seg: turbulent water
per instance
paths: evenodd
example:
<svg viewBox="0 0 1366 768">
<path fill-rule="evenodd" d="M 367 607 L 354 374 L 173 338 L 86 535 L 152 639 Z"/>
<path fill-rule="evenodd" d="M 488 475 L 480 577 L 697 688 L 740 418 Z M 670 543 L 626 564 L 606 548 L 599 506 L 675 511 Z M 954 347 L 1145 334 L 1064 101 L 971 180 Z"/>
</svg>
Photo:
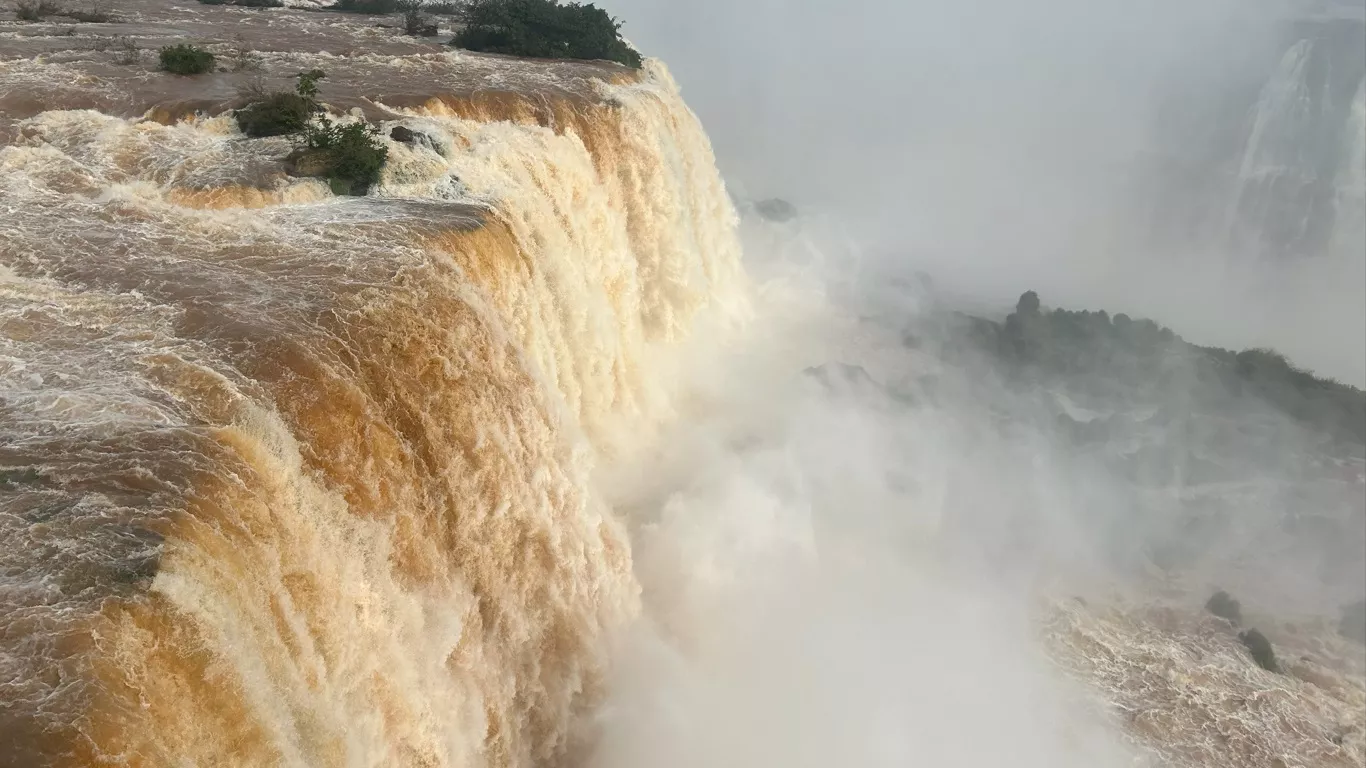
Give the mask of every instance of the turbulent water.
<svg viewBox="0 0 1366 768">
<path fill-rule="evenodd" d="M 854 449 L 832 461 L 829 439 L 808 426 L 783 450 L 741 431 L 727 437 L 725 471 L 653 461 L 658 449 L 687 451 L 688 424 L 726 413 L 723 393 L 688 394 L 684 373 L 733 339 L 789 380 L 830 356 L 858 357 L 884 383 L 937 362 L 859 324 L 775 279 L 758 292 L 742 267 L 739 224 L 702 129 L 658 61 L 637 73 L 606 64 L 535 63 L 461 53 L 343 14 L 140 1 L 119 4 L 117 24 L 0 23 L 0 542 L 0 766 L 519 766 L 747 763 L 831 765 L 857 754 L 870 722 L 904 747 L 860 764 L 912 764 L 931 741 L 939 759 L 980 759 L 988 745 L 949 742 L 911 709 L 952 711 L 963 729 L 990 706 L 953 693 L 984 669 L 1010 677 L 990 621 L 941 637 L 937 652 L 960 655 L 941 692 L 922 668 L 889 662 L 851 684 L 842 710 L 836 736 L 781 718 L 811 667 L 799 630 L 793 651 L 688 667 L 716 696 L 696 702 L 696 722 L 751 739 L 708 754 L 697 732 L 672 733 L 689 701 L 676 689 L 653 726 L 642 704 L 634 748 L 594 713 L 605 700 L 632 709 L 613 653 L 620 633 L 647 619 L 681 654 L 719 645 L 706 600 L 727 572 L 756 573 L 770 528 L 820 574 L 845 573 L 871 596 L 893 588 L 902 566 L 845 570 L 875 526 L 823 541 L 823 524 L 778 525 L 798 513 L 755 492 L 754 469 L 847 527 L 854 508 L 901 514 L 892 560 L 930 549 L 942 526 L 931 492 L 892 491 Z M 1031 629 L 1064 671 L 1086 684 L 1138 759 L 1171 766 L 1366 766 L 1362 653 L 1319 621 L 1287 620 L 1268 632 L 1300 657 L 1282 677 L 1254 668 L 1227 630 L 1199 612 L 1204 581 L 1178 589 L 1173 582 L 1091 605 L 1043 594 Z M 285 174 L 288 139 L 245 140 L 226 113 L 245 86 L 288 87 L 295 71 L 324 68 L 321 99 L 335 111 L 422 133 L 422 142 L 392 142 L 382 180 L 365 198 L 335 198 L 322 181 Z M 1004 505 L 1018 496 L 1006 471 L 993 491 L 968 476 L 1023 460 L 1029 445 L 982 452 L 981 439 L 944 431 L 943 415 L 886 401 L 879 388 L 877 453 L 936 472 L 949 445 L 971 445 L 982 465 L 957 472 L 960 493 Z M 156 73 L 150 50 L 188 37 L 211 45 L 225 69 L 194 79 Z M 822 638 L 819 606 L 859 627 L 861 605 L 819 580 L 801 599 L 770 605 L 818 619 L 805 627 Z M 792 355 L 748 327 L 755 308 L 803 306 L 801 322 L 782 324 Z M 789 413 L 864 445 L 844 421 L 817 419 L 829 402 L 800 399 Z M 1070 736 L 997 742 L 993 755 L 1075 749 Z M 923 638 L 912 612 L 869 634 L 883 643 Z M 875 712 L 867 693 L 886 675 L 907 673 L 891 704 Z M 1003 720 L 1033 705 L 1029 686 L 999 688 Z M 766 414 L 790 388 L 776 384 L 756 399 L 726 406 Z M 753 699 L 750 672 L 789 701 Z M 732 699 L 753 704 L 746 718 L 721 716 Z"/>
<path fill-rule="evenodd" d="M 0 522 L 7 545 L 0 557 L 0 763 L 167 765 L 532 765 L 563 752 L 571 714 L 593 699 L 603 664 L 603 634 L 638 610 L 625 534 L 589 481 L 598 457 L 643 444 L 669 409 L 667 352 L 709 308 L 723 327 L 742 305 L 733 216 L 703 134 L 662 67 L 637 76 L 618 69 L 492 62 L 437 50 L 403 58 L 272 53 L 260 42 L 270 76 L 318 64 L 343 86 L 407 98 L 408 107 L 369 100 L 368 110 L 426 133 L 438 148 L 394 144 L 381 186 L 367 199 L 333 198 L 320 180 L 286 178 L 274 159 L 289 150 L 286 140 L 243 142 L 229 118 L 198 117 L 172 124 L 69 107 L 168 78 L 92 51 L 0 62 L 1 102 L 37 104 L 0 153 L 4 215 L 0 230 Z M 209 10 L 148 7 L 201 23 Z M 180 28 L 133 26 L 133 33 L 175 34 Z M 202 88 L 222 92 L 233 76 L 218 75 Z"/>
</svg>

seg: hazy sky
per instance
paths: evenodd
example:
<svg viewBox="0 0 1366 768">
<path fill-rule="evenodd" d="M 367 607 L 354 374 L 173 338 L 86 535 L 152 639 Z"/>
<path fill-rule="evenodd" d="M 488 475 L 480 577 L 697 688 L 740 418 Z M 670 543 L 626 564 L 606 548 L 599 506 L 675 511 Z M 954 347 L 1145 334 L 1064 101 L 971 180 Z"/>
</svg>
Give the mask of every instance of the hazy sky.
<svg viewBox="0 0 1366 768">
<path fill-rule="evenodd" d="M 609 10 L 625 21 L 624 34 L 643 50 L 667 62 L 711 136 L 729 185 L 741 197 L 782 196 L 804 209 L 838 215 L 873 258 L 926 267 L 942 279 L 1003 302 L 1031 287 L 1056 304 L 1152 315 L 1194 341 L 1236 347 L 1272 345 L 1312 368 L 1355 383 L 1366 383 L 1366 255 L 1352 254 L 1292 271 L 1251 268 L 1242 254 L 1153 251 L 1139 242 L 1144 228 L 1134 207 L 1132 176 L 1144 169 L 1138 154 L 1150 134 L 1159 86 L 1216 77 L 1232 67 L 1275 67 L 1260 51 L 1273 38 L 1268 8 L 1220 0 L 1134 3 L 1115 0 L 966 0 L 958 2 L 720 0 L 610 0 Z"/>
</svg>

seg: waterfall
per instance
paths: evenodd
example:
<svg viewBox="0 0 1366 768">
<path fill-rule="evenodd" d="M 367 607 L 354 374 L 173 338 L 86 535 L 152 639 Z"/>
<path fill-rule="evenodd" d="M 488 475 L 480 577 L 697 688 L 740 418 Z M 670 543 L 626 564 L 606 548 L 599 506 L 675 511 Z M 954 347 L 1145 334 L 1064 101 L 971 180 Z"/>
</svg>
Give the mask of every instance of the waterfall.
<svg viewBox="0 0 1366 768">
<path fill-rule="evenodd" d="M 628 537 L 592 480 L 597 465 L 643 447 L 674 414 L 669 362 L 700 323 L 716 334 L 743 321 L 747 304 L 733 212 L 702 129 L 660 63 L 635 76 L 587 65 L 557 86 L 564 68 L 440 54 L 491 79 L 516 66 L 547 79 L 545 87 L 443 93 L 385 106 L 384 136 L 395 123 L 423 133 L 424 142 L 389 143 L 390 158 L 379 187 L 364 199 L 333 198 L 320 180 L 285 177 L 272 164 L 289 149 L 284 139 L 245 141 L 227 115 L 135 120 L 86 109 L 48 110 L 22 121 L 0 161 L 0 531 L 8 545 L 0 555 L 0 723 L 0 765 L 534 766 L 565 753 L 572 720 L 600 694 L 608 634 L 639 611 Z"/>
</svg>

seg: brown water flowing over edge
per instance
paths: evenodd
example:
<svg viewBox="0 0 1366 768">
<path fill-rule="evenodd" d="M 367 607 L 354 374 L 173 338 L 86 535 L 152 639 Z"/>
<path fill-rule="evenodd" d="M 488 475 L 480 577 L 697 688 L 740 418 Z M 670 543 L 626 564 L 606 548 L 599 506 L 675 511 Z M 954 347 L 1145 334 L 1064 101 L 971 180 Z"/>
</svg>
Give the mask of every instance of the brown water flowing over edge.
<svg viewBox="0 0 1366 768">
<path fill-rule="evenodd" d="M 208 98 L 178 98 L 159 89 L 178 79 L 138 72 L 127 78 L 84 50 L 63 61 L 3 61 L 0 95 L 10 146 L 0 150 L 0 175 L 13 191 L 0 249 L 0 373 L 4 373 L 0 521 L 6 535 L 0 675 L 11 695 L 0 709 L 0 765 L 524 765 L 545 763 L 566 747 L 568 721 L 596 695 L 604 633 L 633 614 L 637 599 L 626 538 L 585 480 L 613 418 L 658 415 L 664 403 L 646 374 L 645 346 L 677 339 L 711 292 L 687 286 L 739 274 L 727 233 L 691 233 L 701 218 L 667 206 L 695 203 L 696 190 L 651 187 L 689 182 L 647 156 L 680 136 L 651 134 L 641 111 L 691 121 L 668 84 L 645 84 L 630 107 L 596 85 L 631 87 L 638 78 L 610 65 L 517 62 L 432 52 L 415 58 L 266 55 L 265 77 L 283 87 L 293 71 L 315 65 L 328 69 L 323 99 L 336 110 L 358 107 L 373 121 L 428 116 L 449 126 L 447 154 L 490 152 L 498 163 L 531 165 L 561 197 L 494 185 L 461 198 L 415 194 L 332 200 L 318 182 L 285 176 L 282 141 L 239 142 L 215 113 L 234 104 L 222 83 L 200 83 Z M 608 236 L 598 263 L 577 263 L 542 242 L 573 213 Z M 514 159 L 478 126 L 495 123 L 560 155 Z M 663 226 L 679 241 L 718 245 L 683 277 L 661 244 Z M 389 179 L 397 188 L 432 181 L 438 160 L 393 145 L 391 166 L 414 161 L 426 176 Z M 693 125 L 688 164 L 716 173 Z M 591 299 L 588 320 L 562 314 L 580 298 Z"/>
<path fill-rule="evenodd" d="M 405 38 L 375 19 L 291 9 L 254 10 L 154 0 L 130 0 L 112 25 L 0 25 L 0 542 L 0 765 L 240 765 L 495 766 L 558 765 L 574 737 L 569 724 L 600 695 L 606 635 L 638 611 L 628 539 L 588 478 L 597 462 L 640 445 L 672 412 L 662 359 L 706 311 L 738 315 L 741 278 L 730 209 L 700 130 L 662 70 L 635 74 L 610 64 L 524 61 L 451 52 L 438 42 Z M 1092 685 L 1159 765 L 1249 766 L 1301 755 L 1315 765 L 1365 765 L 1360 647 L 1294 624 L 1260 623 L 1289 662 L 1285 677 L 1257 670 L 1227 629 L 1181 596 L 1170 609 L 1145 600 L 1086 609 L 1063 603 L 1044 621 L 1048 642 L 1065 667 Z M 334 199 L 321 183 L 285 174 L 286 140 L 243 141 L 223 114 L 249 85 L 288 89 L 296 71 L 324 68 L 323 99 L 335 111 L 426 132 L 436 150 L 392 142 L 384 183 L 365 200 Z M 155 73 L 154 48 L 183 40 L 207 45 L 231 64 L 238 32 L 260 67 L 185 79 Z M 116 39 L 127 34 L 143 53 L 122 64 Z"/>
</svg>

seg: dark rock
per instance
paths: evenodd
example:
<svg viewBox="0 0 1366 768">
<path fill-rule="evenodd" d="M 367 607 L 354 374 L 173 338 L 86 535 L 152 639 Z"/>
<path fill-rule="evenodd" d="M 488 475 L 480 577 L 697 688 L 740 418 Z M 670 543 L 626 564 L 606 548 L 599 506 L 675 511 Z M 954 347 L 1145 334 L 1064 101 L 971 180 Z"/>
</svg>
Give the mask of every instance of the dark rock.
<svg viewBox="0 0 1366 768">
<path fill-rule="evenodd" d="M 290 154 L 285 160 L 287 167 L 287 171 L 290 175 L 308 177 L 322 177 L 327 175 L 332 165 L 332 158 L 326 150 L 316 150 L 300 149 Z"/>
<path fill-rule="evenodd" d="M 778 222 L 785 222 L 796 218 L 798 214 L 796 207 L 789 202 L 778 198 L 772 198 L 755 203 L 754 208 L 759 215 L 768 220 Z"/>
<path fill-rule="evenodd" d="M 1210 597 L 1204 608 L 1211 614 L 1228 620 L 1236 625 L 1241 623 L 1241 607 L 1239 601 L 1231 597 L 1227 592 L 1220 590 Z"/>
<path fill-rule="evenodd" d="M 1239 633 L 1238 638 L 1247 649 L 1255 662 L 1264 669 L 1276 673 L 1282 672 L 1276 659 L 1273 648 L 1269 640 L 1258 629 L 1251 629 Z"/>
<path fill-rule="evenodd" d="M 398 142 L 418 147 L 424 147 L 441 154 L 441 150 L 437 142 L 428 134 L 410 129 L 401 125 L 393 127 L 390 132 L 390 138 Z"/>
<path fill-rule="evenodd" d="M 1339 625 L 1339 632 L 1344 636 L 1366 644 L 1366 599 L 1344 607 Z"/>
</svg>

